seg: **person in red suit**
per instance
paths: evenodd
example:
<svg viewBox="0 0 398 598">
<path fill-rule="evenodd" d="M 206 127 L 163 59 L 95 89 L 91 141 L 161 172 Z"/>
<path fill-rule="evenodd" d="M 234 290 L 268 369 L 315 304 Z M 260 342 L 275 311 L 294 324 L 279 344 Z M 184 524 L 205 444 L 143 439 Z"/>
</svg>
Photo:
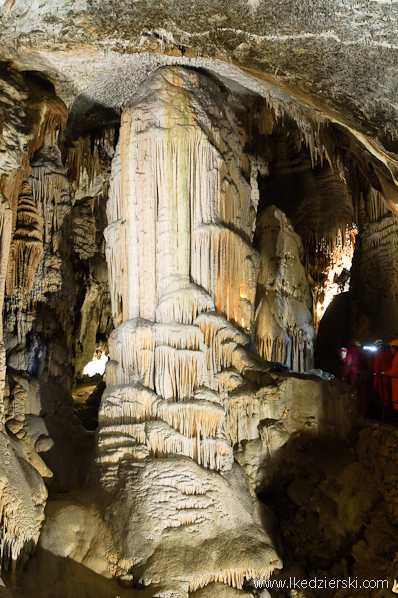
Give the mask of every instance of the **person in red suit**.
<svg viewBox="0 0 398 598">
<path fill-rule="evenodd" d="M 392 353 L 387 350 L 387 344 L 381 339 L 377 339 L 374 344 L 378 349 L 374 362 L 374 369 L 373 388 L 377 391 L 379 398 L 383 400 L 385 407 L 391 407 L 392 402 L 391 397 L 391 380 L 389 377 L 381 376 L 382 372 L 391 368 L 393 357 Z"/>
<path fill-rule="evenodd" d="M 391 341 L 389 346 L 392 352 L 393 357 L 392 362 L 390 369 L 383 371 L 382 374 L 386 375 L 391 377 L 392 397 L 392 403 L 395 411 L 398 412 L 398 339 L 394 339 L 396 340 Z"/>
<path fill-rule="evenodd" d="M 347 380 L 351 387 L 359 392 L 361 415 L 365 418 L 367 405 L 366 389 L 367 359 L 367 354 L 359 347 L 357 342 L 353 340 L 354 341 L 350 341 L 346 357 L 343 364 L 342 378 Z"/>
</svg>

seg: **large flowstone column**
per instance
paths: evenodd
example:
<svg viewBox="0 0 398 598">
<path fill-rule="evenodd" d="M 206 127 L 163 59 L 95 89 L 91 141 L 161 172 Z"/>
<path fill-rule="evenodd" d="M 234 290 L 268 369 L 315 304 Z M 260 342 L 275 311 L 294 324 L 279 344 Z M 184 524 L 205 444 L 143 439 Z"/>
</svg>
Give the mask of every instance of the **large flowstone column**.
<svg viewBox="0 0 398 598">
<path fill-rule="evenodd" d="M 109 340 L 110 359 L 106 373 L 107 387 L 100 406 L 97 460 L 102 485 L 110 498 L 107 517 L 118 543 L 116 553 L 109 556 L 115 575 L 128 584 L 138 583 L 152 587 L 156 596 L 185 596 L 215 581 L 241 589 L 245 579 L 269 576 L 279 560 L 258 518 L 258 505 L 249 488 L 245 474 L 234 463 L 232 447 L 225 433 L 224 424 L 229 393 L 245 382 L 235 366 L 251 339 L 247 333 L 252 329 L 258 257 L 251 244 L 256 210 L 249 185 L 241 174 L 243 150 L 236 117 L 215 83 L 195 71 L 175 67 L 158 70 L 137 92 L 123 113 L 119 145 L 113 163 L 108 207 L 107 255 L 115 330 Z"/>
</svg>

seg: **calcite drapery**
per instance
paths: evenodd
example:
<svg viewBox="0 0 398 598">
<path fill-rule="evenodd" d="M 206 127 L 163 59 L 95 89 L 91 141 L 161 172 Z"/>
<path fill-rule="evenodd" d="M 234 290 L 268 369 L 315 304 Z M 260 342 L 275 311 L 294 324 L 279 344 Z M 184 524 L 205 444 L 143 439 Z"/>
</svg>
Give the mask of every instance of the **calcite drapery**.
<svg viewBox="0 0 398 598">
<path fill-rule="evenodd" d="M 370 186 L 367 193 L 360 197 L 358 214 L 359 218 L 358 225 L 359 231 L 353 260 L 350 290 L 350 297 L 353 308 L 353 328 L 360 338 L 382 337 L 388 340 L 398 335 L 398 319 L 396 305 L 398 295 L 397 272 L 397 262 L 398 254 L 396 241 L 398 229 L 396 217 L 390 210 L 388 204 L 380 194 Z"/>
<path fill-rule="evenodd" d="M 113 557 L 115 574 L 129 583 L 136 576 L 146 585 L 154 584 L 161 596 L 166 590 L 180 597 L 216 580 L 241 588 L 245 578 L 269 574 L 279 562 L 263 530 L 239 500 L 246 491 L 227 482 L 236 475 L 231 448 L 225 436 L 224 427 L 228 382 L 219 380 L 220 373 L 232 379 L 240 376 L 232 366 L 232 355 L 237 346 L 245 346 L 251 341 L 243 329 L 252 327 L 258 257 L 251 245 L 254 209 L 249 186 L 240 172 L 242 149 L 234 113 L 224 101 L 216 84 L 194 71 L 174 68 L 159 70 L 135 95 L 123 113 L 119 147 L 113 162 L 108 211 L 109 225 L 105 232 L 113 313 L 116 327 L 109 340 L 110 359 L 106 371 L 107 387 L 101 402 L 97 456 L 102 486 L 111 493 L 122 484 L 135 492 L 125 494 L 126 501 L 109 515 L 112 526 L 121 527 L 120 518 L 129 521 L 120 553 Z M 167 550 L 173 551 L 172 568 L 168 566 Z M 197 536 L 207 540 L 202 549 Z"/>
<path fill-rule="evenodd" d="M 313 366 L 313 350 L 314 328 L 312 315 L 309 310 L 312 302 L 311 294 L 302 262 L 303 250 L 301 239 L 294 231 L 292 224 L 282 211 L 274 206 L 270 206 L 258 217 L 257 228 L 258 243 L 260 255 L 260 270 L 258 280 L 258 305 L 256 317 L 256 345 L 261 356 L 266 360 L 280 362 L 299 372 L 309 369 Z"/>
</svg>

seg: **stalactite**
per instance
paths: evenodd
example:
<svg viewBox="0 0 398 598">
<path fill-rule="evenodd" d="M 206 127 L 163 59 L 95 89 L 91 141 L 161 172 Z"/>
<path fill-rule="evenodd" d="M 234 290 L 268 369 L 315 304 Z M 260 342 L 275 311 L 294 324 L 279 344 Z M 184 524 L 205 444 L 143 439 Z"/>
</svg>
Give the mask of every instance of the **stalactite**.
<svg viewBox="0 0 398 598">
<path fill-rule="evenodd" d="M 198 315 L 203 312 L 207 312 L 214 309 L 214 303 L 210 296 L 198 286 L 191 284 L 184 289 L 164 295 L 156 308 L 156 321 L 160 323 L 169 323 L 173 322 L 182 323 L 188 325 L 192 324 Z"/>
<path fill-rule="evenodd" d="M 181 350 L 177 350 L 172 347 L 162 345 L 155 348 L 155 388 L 157 393 L 167 399 L 173 398 L 177 400 L 191 395 L 194 389 L 203 384 L 204 370 L 204 353 L 201 351 L 194 351 L 185 349 Z"/>
<path fill-rule="evenodd" d="M 79 136 L 70 146 L 63 145 L 63 162 L 68 173 L 70 180 L 77 183 L 78 187 L 82 185 L 82 181 L 85 176 L 87 177 L 88 187 L 90 187 L 95 177 L 101 174 L 103 170 L 103 166 L 100 158 L 101 152 L 105 149 L 113 148 L 115 140 L 115 127 L 111 127 L 103 128 L 100 134 L 96 136 L 87 135 L 83 137 Z"/>
<path fill-rule="evenodd" d="M 383 196 L 373 188 L 370 188 L 366 196 L 365 200 L 366 210 L 370 220 L 370 222 L 375 222 L 380 220 L 388 214 L 391 214 L 391 210 L 388 206 Z"/>
<path fill-rule="evenodd" d="M 164 422 L 156 421 L 152 421 L 145 424 L 147 437 L 145 443 L 153 454 L 159 456 L 164 456 L 168 454 L 183 454 L 194 460 L 199 464 L 210 469 L 221 470 L 227 470 L 231 469 L 233 461 L 232 449 L 225 439 L 220 439 L 206 438 L 202 440 L 198 437 L 189 438 L 181 434 Z"/>
<path fill-rule="evenodd" d="M 285 335 L 276 337 L 272 336 L 267 336 L 258 334 L 256 337 L 256 347 L 261 357 L 268 361 L 286 364 L 290 367 L 291 363 L 291 356 L 292 352 L 291 347 L 291 339 L 287 338 Z"/>
<path fill-rule="evenodd" d="M 112 332 L 109 339 L 109 351 L 110 361 L 107 365 L 107 373 L 116 367 L 116 384 L 124 384 L 130 382 L 140 382 L 149 388 L 153 388 L 154 364 L 154 343 L 152 323 L 141 319 L 127 321 Z"/>
<path fill-rule="evenodd" d="M 258 426 L 260 421 L 267 419 L 270 415 L 269 401 L 275 401 L 277 398 L 277 392 L 275 388 L 268 389 L 260 399 L 256 394 L 254 389 L 246 386 L 235 392 L 228 402 L 226 417 L 226 435 L 232 446 L 235 446 L 245 440 L 249 440 L 258 438 Z M 246 414 L 244 418 L 240 417 L 242 413 Z"/>
<path fill-rule="evenodd" d="M 106 205 L 106 209 L 108 224 L 111 224 L 122 219 L 123 212 L 122 201 L 122 192 L 121 169 L 120 141 L 118 142 L 112 162 L 109 186 L 109 197 Z"/>
<path fill-rule="evenodd" d="M 152 420 L 148 422 L 137 424 L 126 424 L 106 426 L 100 429 L 98 441 L 99 454 L 98 461 L 102 463 L 116 463 L 124 459 L 136 459 L 146 455 L 145 448 L 140 453 L 140 449 L 135 443 L 145 446 L 154 456 L 163 457 L 172 454 L 183 454 L 205 467 L 219 471 L 231 469 L 233 461 L 232 449 L 225 438 L 212 438 L 206 437 L 201 439 L 199 434 L 194 437 L 188 437 L 182 434 L 165 422 Z"/>
<path fill-rule="evenodd" d="M 43 248 L 41 224 L 34 200 L 33 201 L 32 190 L 29 184 L 25 181 L 22 185 L 18 203 L 16 227 L 13 236 L 11 247 L 11 263 L 7 278 L 7 293 L 12 294 L 14 288 L 17 287 L 28 290 L 32 288 L 37 265 L 43 253 Z"/>
<path fill-rule="evenodd" d="M 38 130 L 29 145 L 28 151 L 30 160 L 36 151 L 44 145 L 46 136 L 48 137 L 50 147 L 54 147 L 58 139 L 62 137 L 68 117 L 68 111 L 64 103 L 57 97 L 51 94 L 44 93 L 41 89 L 38 96 L 41 107 L 41 118 Z"/>
<path fill-rule="evenodd" d="M 195 402 L 182 402 L 174 403 L 164 402 L 159 404 L 157 410 L 157 417 L 166 422 L 185 436 L 190 437 L 197 436 L 203 438 L 214 437 L 218 432 L 220 433 L 224 423 L 225 413 L 223 408 L 217 404 L 206 401 L 200 401 L 196 400 Z"/>
<path fill-rule="evenodd" d="M 121 257 L 123 252 L 123 240 L 124 224 L 119 220 L 113 222 L 105 229 L 104 234 L 106 242 L 106 247 L 105 251 L 108 268 L 109 286 L 113 318 L 116 323 L 120 323 L 119 320 L 123 311 L 123 307 L 122 296 L 123 296 L 122 287 L 123 282 L 122 279 L 123 274 L 122 261 Z"/>
<path fill-rule="evenodd" d="M 242 327 L 250 329 L 252 324 L 256 277 L 258 264 L 257 252 L 238 235 L 230 230 L 217 225 L 208 225 L 193 232 L 193 239 L 191 261 L 191 272 L 194 281 L 208 291 L 214 301 L 218 313 L 224 314 L 227 320 L 233 319 Z"/>
<path fill-rule="evenodd" d="M 216 582 L 227 584 L 235 588 L 242 589 L 245 580 L 256 579 L 263 579 L 268 580 L 273 571 L 273 567 L 261 569 L 244 568 L 224 570 L 216 573 L 209 573 L 209 574 L 196 577 L 189 581 L 189 592 L 195 592 L 211 583 Z"/>
<path fill-rule="evenodd" d="M 223 369 L 230 367 L 232 362 L 232 354 L 237 344 L 247 345 L 248 339 L 246 335 L 237 329 L 223 317 L 219 314 L 212 312 L 213 313 L 202 314 L 196 318 L 195 323 L 201 330 L 203 334 L 204 340 L 208 348 L 206 354 L 206 363 L 210 378 L 211 387 L 214 388 L 214 378 L 215 374 Z"/>
<path fill-rule="evenodd" d="M 182 325 L 174 322 L 167 324 L 156 324 L 154 328 L 155 336 L 155 346 L 168 345 L 176 349 L 185 349 L 197 351 L 201 351 L 204 350 L 204 344 L 203 333 L 197 326 L 187 325 Z"/>
<path fill-rule="evenodd" d="M 363 251 L 377 248 L 385 244 L 395 244 L 395 240 L 397 229 L 397 224 L 391 215 L 390 216 L 384 217 L 380 221 L 371 223 L 366 235 L 363 235 L 362 243 L 363 245 Z"/>
<path fill-rule="evenodd" d="M 233 368 L 228 368 L 218 373 L 214 378 L 214 387 L 218 392 L 222 402 L 224 403 L 228 398 L 231 392 L 237 388 L 243 383 L 243 379 L 241 375 Z"/>
<path fill-rule="evenodd" d="M 124 385 L 112 385 L 105 390 L 103 396 L 98 416 L 99 425 L 104 426 L 112 423 L 116 424 L 129 423 L 138 423 L 149 420 L 152 417 L 156 417 L 157 411 L 157 404 L 162 400 L 154 392 L 138 383 L 131 383 Z"/>
<path fill-rule="evenodd" d="M 36 205 L 40 220 L 43 224 L 43 243 L 55 242 L 55 234 L 60 230 L 66 215 L 69 211 L 70 198 L 69 195 L 69 184 L 65 174 L 60 166 L 55 168 L 53 163 L 40 160 L 40 162 L 32 163 L 32 171 L 29 180 L 33 193 L 33 198 Z"/>
<path fill-rule="evenodd" d="M 261 357 L 267 361 L 278 362 L 286 365 L 293 371 L 303 372 L 310 368 L 312 348 L 312 339 L 313 333 L 311 334 L 312 321 L 309 320 L 307 309 L 294 300 L 292 309 L 281 307 L 286 313 L 279 317 L 272 303 L 264 302 L 257 320 L 256 339 L 256 347 Z M 297 317 L 298 324 L 292 323 L 295 316 Z"/>
</svg>

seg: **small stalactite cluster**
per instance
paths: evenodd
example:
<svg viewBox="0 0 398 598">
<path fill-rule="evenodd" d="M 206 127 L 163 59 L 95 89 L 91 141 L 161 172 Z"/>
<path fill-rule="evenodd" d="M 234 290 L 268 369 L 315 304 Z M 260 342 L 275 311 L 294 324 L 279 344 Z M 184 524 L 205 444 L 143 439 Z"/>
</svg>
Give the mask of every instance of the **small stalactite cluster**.
<svg viewBox="0 0 398 598">
<path fill-rule="evenodd" d="M 95 194 L 98 185 L 102 185 L 104 176 L 107 170 L 107 166 L 108 156 L 113 156 L 117 137 L 118 127 L 115 125 L 108 125 L 101 128 L 92 130 L 90 133 L 84 134 L 72 140 L 68 140 L 63 143 L 61 148 L 62 160 L 73 190 L 77 199 Z M 80 130 L 85 127 L 82 123 L 71 123 L 71 130 Z"/>
<path fill-rule="evenodd" d="M 189 591 L 193 593 L 213 582 L 218 582 L 230 585 L 234 588 L 242 589 L 245 580 L 254 579 L 268 580 L 270 576 L 270 571 L 266 568 L 258 570 L 259 569 L 252 569 L 249 565 L 247 568 L 231 569 L 220 571 L 216 573 L 198 577 L 189 580 Z"/>
<path fill-rule="evenodd" d="M 327 308 L 335 296 L 341 293 L 348 291 L 350 282 L 352 261 L 355 247 L 355 241 L 358 230 L 355 226 L 350 225 L 346 227 L 345 231 L 339 231 L 337 236 L 333 245 L 326 246 L 322 242 L 316 253 L 315 264 L 319 264 L 317 272 L 322 274 L 311 278 L 314 282 L 312 290 L 313 300 L 313 309 L 315 330 L 317 331 L 321 320 Z"/>
<path fill-rule="evenodd" d="M 7 290 L 8 294 L 12 294 L 13 288 L 18 287 L 22 290 L 31 290 L 33 286 L 33 281 L 37 266 L 43 252 L 43 244 L 41 222 L 33 195 L 31 186 L 25 181 L 22 186 L 18 202 L 16 226 L 11 247 L 11 260 L 7 283 Z"/>
</svg>

